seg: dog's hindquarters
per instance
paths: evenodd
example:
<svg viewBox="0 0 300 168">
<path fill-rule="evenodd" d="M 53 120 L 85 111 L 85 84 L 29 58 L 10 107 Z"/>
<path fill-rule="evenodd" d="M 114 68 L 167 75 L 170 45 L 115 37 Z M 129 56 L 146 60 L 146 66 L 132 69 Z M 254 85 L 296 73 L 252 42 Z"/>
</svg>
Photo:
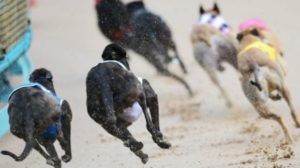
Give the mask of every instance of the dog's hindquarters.
<svg viewBox="0 0 300 168">
<path fill-rule="evenodd" d="M 57 102 L 53 98 L 42 91 L 34 88 L 24 88 L 15 92 L 11 97 L 9 101 L 8 113 L 9 115 L 9 120 L 11 127 L 11 132 L 16 136 L 25 140 L 26 144 L 24 149 L 21 155 L 17 156 L 9 151 L 3 151 L 2 154 L 8 155 L 12 157 L 17 161 L 21 161 L 25 159 L 29 154 L 32 148 L 36 148 L 36 138 L 40 136 L 43 132 L 53 121 L 61 113 L 60 108 Z M 45 155 L 46 157 L 46 152 L 42 151 Z"/>
<path fill-rule="evenodd" d="M 281 127 L 288 143 L 292 143 L 292 137 L 291 137 L 287 127 L 286 127 L 285 123 L 281 117 L 273 112 L 267 107 L 266 103 L 269 97 L 268 82 L 262 75 L 263 73 L 255 78 L 258 80 L 262 90 L 260 92 L 257 86 L 253 85 L 251 81 L 253 80 L 254 76 L 254 74 L 250 73 L 248 74 L 243 74 L 241 80 L 243 91 L 247 98 L 258 112 L 261 117 L 265 119 L 271 119 L 277 121 Z"/>
<path fill-rule="evenodd" d="M 144 164 L 148 161 L 148 156 L 142 152 L 143 144 L 135 139 L 131 134 L 127 128 L 128 126 L 128 122 L 126 122 L 122 119 L 118 118 L 118 108 L 124 105 L 125 102 L 119 102 L 119 100 L 115 100 L 113 96 L 117 96 L 121 93 L 112 89 L 115 85 L 124 86 L 124 81 L 115 83 L 112 78 L 114 75 L 109 73 L 103 69 L 101 69 L 98 67 L 94 67 L 89 73 L 86 80 L 87 100 L 87 107 L 89 115 L 93 119 L 98 123 L 109 133 L 114 136 L 118 138 L 123 142 L 126 147 L 130 148 L 131 151 L 141 159 Z M 121 92 L 131 92 L 128 90 L 123 88 L 123 90 L 118 90 Z M 117 107 L 113 105 L 117 102 Z"/>
</svg>

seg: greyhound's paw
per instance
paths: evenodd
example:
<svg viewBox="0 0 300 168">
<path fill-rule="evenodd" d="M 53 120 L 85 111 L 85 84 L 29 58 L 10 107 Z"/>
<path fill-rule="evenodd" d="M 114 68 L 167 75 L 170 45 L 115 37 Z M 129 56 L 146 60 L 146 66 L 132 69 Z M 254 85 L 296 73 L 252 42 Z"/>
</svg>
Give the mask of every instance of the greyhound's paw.
<svg viewBox="0 0 300 168">
<path fill-rule="evenodd" d="M 71 155 L 63 155 L 65 156 L 61 156 L 63 157 L 61 158 L 63 162 L 67 163 L 67 162 L 71 161 L 72 157 Z"/>
<path fill-rule="evenodd" d="M 146 164 L 148 162 L 149 158 L 147 154 L 145 154 L 140 150 L 135 153 L 141 160 L 143 164 Z"/>
<path fill-rule="evenodd" d="M 56 168 L 61 168 L 61 161 L 57 158 L 49 158 L 51 159 L 47 159 L 47 164 L 52 166 Z"/>
<path fill-rule="evenodd" d="M 54 166 L 55 166 L 55 161 L 52 159 L 48 159 L 46 163 L 49 165 Z"/>
<path fill-rule="evenodd" d="M 134 141 L 130 141 L 128 142 L 124 142 L 124 144 L 125 146 L 130 148 L 131 151 L 138 151 L 142 149 L 144 147 L 142 142 Z"/>
<path fill-rule="evenodd" d="M 145 156 L 141 158 L 142 163 L 145 164 L 148 162 L 149 158 L 147 154 L 145 154 Z"/>
<path fill-rule="evenodd" d="M 168 142 L 163 140 L 162 138 L 152 137 L 154 142 L 161 148 L 165 149 L 169 149 L 171 146 L 172 145 Z"/>
<path fill-rule="evenodd" d="M 159 147 L 164 149 L 168 149 L 172 146 L 171 145 L 169 142 L 165 141 L 162 141 L 158 143 L 157 143 Z"/>
</svg>

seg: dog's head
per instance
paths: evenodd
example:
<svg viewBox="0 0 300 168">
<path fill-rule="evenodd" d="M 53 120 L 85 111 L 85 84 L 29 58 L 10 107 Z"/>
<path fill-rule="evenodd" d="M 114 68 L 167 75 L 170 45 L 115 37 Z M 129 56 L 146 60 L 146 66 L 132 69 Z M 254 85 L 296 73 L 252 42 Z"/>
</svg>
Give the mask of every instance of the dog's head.
<svg viewBox="0 0 300 168">
<path fill-rule="evenodd" d="M 241 32 L 237 34 L 237 37 L 236 37 L 239 42 L 240 42 L 244 40 L 248 40 L 246 39 L 251 40 L 249 39 L 256 40 L 261 40 L 262 38 L 262 32 L 261 34 L 260 29 L 254 28 L 252 29 L 248 29 Z"/>
<path fill-rule="evenodd" d="M 111 44 L 107 45 L 102 54 L 102 59 L 105 60 L 113 60 L 121 62 L 122 64 L 126 66 L 127 69 L 130 69 L 128 62 L 128 60 L 126 52 L 122 47 L 117 44 L 113 43 Z"/>
<path fill-rule="evenodd" d="M 54 94 L 55 92 L 52 79 L 53 79 L 52 73 L 48 70 L 44 68 L 40 68 L 35 70 L 31 73 L 29 80 L 30 82 L 34 82 L 38 83 L 42 85 L 53 92 Z"/>
<path fill-rule="evenodd" d="M 214 3 L 214 4 L 213 8 L 209 9 L 210 10 L 205 10 L 202 5 L 201 5 L 199 9 L 200 15 L 200 16 L 204 14 L 208 13 L 214 16 L 220 15 L 221 13 L 221 12 L 217 4 L 218 3 Z"/>
<path fill-rule="evenodd" d="M 131 2 L 126 5 L 127 9 L 127 10 L 129 13 L 130 14 L 134 13 L 136 11 L 141 9 L 145 9 L 145 5 L 143 1 L 134 1 L 132 2 Z"/>
</svg>

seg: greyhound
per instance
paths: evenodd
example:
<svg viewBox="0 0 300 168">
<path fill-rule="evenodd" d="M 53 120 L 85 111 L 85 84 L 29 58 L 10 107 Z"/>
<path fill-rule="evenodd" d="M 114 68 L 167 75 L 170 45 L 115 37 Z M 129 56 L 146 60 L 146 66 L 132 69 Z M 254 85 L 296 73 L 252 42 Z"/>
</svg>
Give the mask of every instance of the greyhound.
<svg viewBox="0 0 300 168">
<path fill-rule="evenodd" d="M 166 149 L 171 147 L 171 144 L 163 139 L 163 135 L 160 130 L 159 119 L 159 111 L 157 95 L 149 83 L 146 79 L 138 78 L 131 72 L 127 61 L 126 52 L 123 48 L 116 44 L 110 44 L 105 49 L 102 55 L 104 62 L 98 64 L 89 71 L 86 81 L 87 101 L 87 107 L 88 113 L 93 120 L 101 125 L 107 132 L 123 141 L 124 145 L 129 148 L 133 153 L 139 157 L 144 164 L 148 161 L 148 155 L 142 152 L 143 144 L 142 142 L 138 142 L 131 134 L 127 128 L 129 126 L 138 119 L 141 114 L 143 113 L 145 117 L 148 131 L 151 133 L 153 141 L 160 147 Z M 147 113 L 149 108 L 151 116 Z"/>
<path fill-rule="evenodd" d="M 42 68 L 32 72 L 29 79 L 31 83 L 18 88 L 13 91 L 10 96 L 8 110 L 11 133 L 19 138 L 24 140 L 26 143 L 25 147 L 22 153 L 18 156 L 8 151 L 2 151 L 1 153 L 9 156 L 13 158 L 17 161 L 23 161 L 29 154 L 33 147 L 36 150 L 47 160 L 47 164 L 51 165 L 56 168 L 61 168 L 61 162 L 54 147 L 54 143 L 57 139 L 65 153 L 62 157 L 63 162 L 68 162 L 72 159 L 71 146 L 71 126 L 72 114 L 69 103 L 57 96 L 53 85 L 51 72 L 46 69 Z M 47 153 L 42 149 L 40 145 L 46 148 Z"/>
</svg>

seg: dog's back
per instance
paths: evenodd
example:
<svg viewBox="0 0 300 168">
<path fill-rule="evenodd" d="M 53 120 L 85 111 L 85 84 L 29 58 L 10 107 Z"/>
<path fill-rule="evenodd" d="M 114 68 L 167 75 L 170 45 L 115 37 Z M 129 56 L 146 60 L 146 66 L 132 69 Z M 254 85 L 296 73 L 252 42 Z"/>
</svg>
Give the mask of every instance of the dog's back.
<svg viewBox="0 0 300 168">
<path fill-rule="evenodd" d="M 128 13 L 129 13 L 132 24 L 133 27 L 136 33 L 140 36 L 155 36 L 161 43 L 166 44 L 171 40 L 171 32 L 169 28 L 166 23 L 162 20 L 162 18 L 146 9 L 142 1 L 137 1 L 135 2 L 129 3 L 127 6 Z"/>
<path fill-rule="evenodd" d="M 24 138 L 26 134 L 25 127 L 31 127 L 34 129 L 34 133 L 38 134 L 49 126 L 53 121 L 53 119 L 61 113 L 61 110 L 59 105 L 54 98 L 42 91 L 38 89 L 34 88 L 23 88 L 14 92 L 11 96 L 9 102 L 8 112 L 9 116 L 9 120 L 11 127 L 11 132 L 20 138 Z"/>
<path fill-rule="evenodd" d="M 176 48 L 172 38 L 171 30 L 167 25 L 162 19 L 161 17 L 147 10 L 142 1 L 135 1 L 127 4 L 127 10 L 129 14 L 130 18 L 132 31 L 134 34 L 134 38 L 132 38 L 131 43 L 129 47 L 139 54 L 144 56 L 153 63 L 158 64 L 157 62 L 159 59 L 161 63 L 165 64 L 169 63 L 171 59 L 167 52 L 169 49 L 173 50 Z M 157 57 L 155 59 L 152 57 Z"/>
</svg>

